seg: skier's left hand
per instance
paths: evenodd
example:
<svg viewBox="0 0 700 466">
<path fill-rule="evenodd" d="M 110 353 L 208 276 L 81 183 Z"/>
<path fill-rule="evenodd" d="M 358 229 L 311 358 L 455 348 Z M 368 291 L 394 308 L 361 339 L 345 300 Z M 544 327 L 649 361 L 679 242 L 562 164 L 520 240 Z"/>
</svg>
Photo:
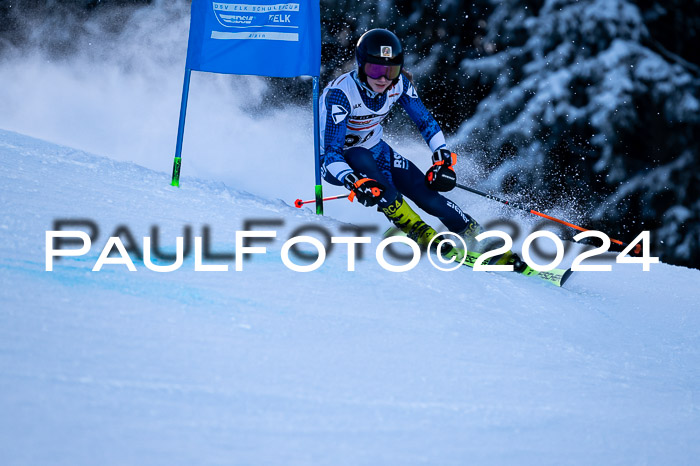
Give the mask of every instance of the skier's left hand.
<svg viewBox="0 0 700 466">
<path fill-rule="evenodd" d="M 452 190 L 456 186 L 457 178 L 453 167 L 456 163 L 456 154 L 444 148 L 440 148 L 434 152 L 432 158 L 433 164 L 430 169 L 426 172 L 425 182 L 427 187 L 435 191 L 444 192 Z"/>
</svg>

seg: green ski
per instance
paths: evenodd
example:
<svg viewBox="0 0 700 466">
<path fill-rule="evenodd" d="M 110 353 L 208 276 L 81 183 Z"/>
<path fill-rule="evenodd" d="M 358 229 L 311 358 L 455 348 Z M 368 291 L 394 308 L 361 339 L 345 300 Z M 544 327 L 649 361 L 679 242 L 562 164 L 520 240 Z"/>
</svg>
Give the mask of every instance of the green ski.
<svg viewBox="0 0 700 466">
<path fill-rule="evenodd" d="M 572 272 L 570 269 L 555 269 L 545 272 L 537 271 L 526 265 L 524 270 L 517 272 L 522 275 L 530 277 L 536 277 L 554 285 L 561 287 L 567 280 L 571 276 Z M 467 251 L 466 258 L 464 265 L 469 267 L 473 267 L 477 260 L 483 253 Z M 492 265 L 497 263 L 502 256 L 493 256 L 485 265 Z"/>
<path fill-rule="evenodd" d="M 573 272 L 569 269 L 555 269 L 545 272 L 535 270 L 525 264 L 524 270 L 517 272 L 525 276 L 538 278 L 559 287 L 563 286 Z M 483 253 L 467 251 L 464 263 L 463 265 L 473 268 L 477 260 Z M 384 237 L 394 236 L 398 235 L 407 236 L 407 235 L 393 226 L 384 233 Z M 504 255 L 491 257 L 485 265 L 495 265 Z"/>
</svg>

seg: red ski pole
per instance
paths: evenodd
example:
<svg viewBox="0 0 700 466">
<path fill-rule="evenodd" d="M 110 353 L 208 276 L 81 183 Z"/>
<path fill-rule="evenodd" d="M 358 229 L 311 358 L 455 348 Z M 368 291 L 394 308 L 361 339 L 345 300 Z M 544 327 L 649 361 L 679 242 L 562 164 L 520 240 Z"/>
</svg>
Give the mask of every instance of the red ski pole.
<svg viewBox="0 0 700 466">
<path fill-rule="evenodd" d="M 296 199 L 294 203 L 295 207 L 300 208 L 305 204 L 315 202 L 317 201 L 315 199 L 311 200 L 303 201 L 300 199 Z M 350 195 L 348 194 L 344 195 L 334 196 L 323 198 L 322 200 L 324 201 L 338 199 L 346 198 Z"/>
<path fill-rule="evenodd" d="M 534 210 L 527 206 L 511 202 L 477 190 L 461 184 L 455 185 L 459 188 L 467 191 L 487 198 L 501 203 L 530 213 L 584 232 L 590 230 L 565 221 L 559 219 Z M 624 247 L 628 246 L 628 244 L 618 240 L 610 238 L 611 242 Z M 633 250 L 635 254 L 639 254 L 641 251 L 641 244 L 637 244 Z"/>
</svg>

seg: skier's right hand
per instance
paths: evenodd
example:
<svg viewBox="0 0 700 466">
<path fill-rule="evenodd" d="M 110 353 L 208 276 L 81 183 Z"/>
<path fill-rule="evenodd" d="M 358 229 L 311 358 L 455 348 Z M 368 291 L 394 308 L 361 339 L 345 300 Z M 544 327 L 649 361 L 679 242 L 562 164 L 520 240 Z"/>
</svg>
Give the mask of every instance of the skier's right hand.
<svg viewBox="0 0 700 466">
<path fill-rule="evenodd" d="M 373 179 L 367 178 L 363 178 L 354 173 L 349 173 L 344 180 L 344 184 L 351 192 L 348 198 L 351 202 L 356 198 L 362 205 L 369 207 L 374 206 L 381 200 L 384 190 L 386 189 L 384 185 Z"/>
<path fill-rule="evenodd" d="M 440 148 L 434 152 L 432 158 L 433 164 L 426 173 L 425 180 L 425 184 L 429 189 L 440 192 L 444 192 L 452 190 L 456 185 L 457 181 L 457 177 L 453 167 L 456 162 L 456 154 L 444 148 Z"/>
</svg>

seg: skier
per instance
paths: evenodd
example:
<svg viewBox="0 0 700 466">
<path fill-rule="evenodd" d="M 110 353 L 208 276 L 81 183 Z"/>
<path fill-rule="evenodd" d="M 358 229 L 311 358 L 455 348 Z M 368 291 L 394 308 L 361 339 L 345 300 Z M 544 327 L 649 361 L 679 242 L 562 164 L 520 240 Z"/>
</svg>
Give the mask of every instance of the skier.
<svg viewBox="0 0 700 466">
<path fill-rule="evenodd" d="M 408 74 L 403 68 L 404 56 L 402 46 L 396 35 L 386 29 L 372 29 L 361 36 L 356 47 L 357 69 L 337 77 L 325 88 L 320 102 L 322 175 L 328 183 L 345 187 L 351 191 L 349 198 L 369 207 L 376 206 L 398 228 L 425 249 L 437 232 L 422 220 L 406 201 L 405 196 L 426 212 L 438 218 L 450 231 L 463 236 L 469 245 L 482 230 L 481 226 L 455 203 L 439 193 L 452 190 L 456 185 L 457 178 L 454 169 L 456 155 L 446 148 L 445 138 L 438 124 L 419 98 Z M 382 139 L 383 129 L 381 124 L 395 103 L 399 103 L 415 123 L 431 150 L 433 164 L 425 175 L 410 161 L 401 156 Z M 461 260 L 465 251 L 449 247 L 444 256 Z M 520 262 L 515 254 L 508 253 L 498 263 Z"/>
</svg>

